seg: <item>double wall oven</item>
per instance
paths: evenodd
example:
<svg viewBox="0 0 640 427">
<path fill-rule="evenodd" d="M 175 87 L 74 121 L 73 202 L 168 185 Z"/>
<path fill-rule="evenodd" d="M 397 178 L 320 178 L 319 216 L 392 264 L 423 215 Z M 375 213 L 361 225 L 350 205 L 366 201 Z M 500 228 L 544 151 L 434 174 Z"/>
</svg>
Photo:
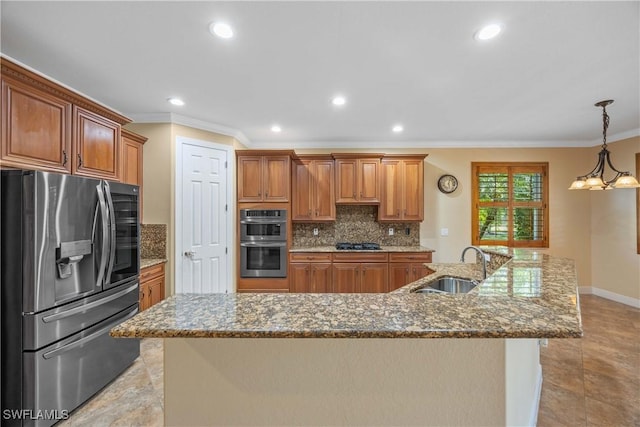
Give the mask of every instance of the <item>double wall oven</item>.
<svg viewBox="0 0 640 427">
<path fill-rule="evenodd" d="M 241 209 L 240 214 L 240 273 L 242 278 L 287 278 L 287 211 L 275 209 Z"/>
</svg>

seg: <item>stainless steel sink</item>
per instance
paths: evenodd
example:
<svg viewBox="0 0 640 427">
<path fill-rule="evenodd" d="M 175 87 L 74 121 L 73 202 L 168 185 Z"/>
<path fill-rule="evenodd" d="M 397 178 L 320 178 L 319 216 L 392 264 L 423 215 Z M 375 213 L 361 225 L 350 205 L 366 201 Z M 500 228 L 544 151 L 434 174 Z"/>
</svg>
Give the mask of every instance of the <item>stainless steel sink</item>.
<svg viewBox="0 0 640 427">
<path fill-rule="evenodd" d="M 479 284 L 476 280 L 448 276 L 444 276 L 428 284 L 424 287 L 413 291 L 415 293 L 448 293 L 453 294 L 462 293 L 466 293 L 470 291 Z"/>
</svg>

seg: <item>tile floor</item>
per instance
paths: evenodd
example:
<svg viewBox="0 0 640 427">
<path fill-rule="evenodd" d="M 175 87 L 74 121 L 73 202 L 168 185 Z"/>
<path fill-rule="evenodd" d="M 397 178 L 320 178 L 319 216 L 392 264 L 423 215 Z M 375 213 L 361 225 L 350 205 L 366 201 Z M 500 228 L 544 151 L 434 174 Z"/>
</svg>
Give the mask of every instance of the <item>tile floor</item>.
<svg viewBox="0 0 640 427">
<path fill-rule="evenodd" d="M 538 422 L 538 427 L 557 426 L 640 426 L 640 310 L 591 295 L 580 296 L 584 334 L 583 339 L 552 339 L 541 351 L 541 362 L 543 369 L 543 383 Z M 141 357 L 122 375 L 90 401 L 72 414 L 69 420 L 61 422 L 58 426 L 161 426 L 163 422 L 163 356 L 161 339 L 143 339 L 141 343 Z"/>
<path fill-rule="evenodd" d="M 580 300 L 584 334 L 582 339 L 561 339 L 549 340 L 549 346 L 541 349 L 541 362 L 543 370 L 543 383 L 538 422 L 538 427 L 557 426 L 640 426 L 640 310 L 591 295 L 581 295 Z"/>
</svg>

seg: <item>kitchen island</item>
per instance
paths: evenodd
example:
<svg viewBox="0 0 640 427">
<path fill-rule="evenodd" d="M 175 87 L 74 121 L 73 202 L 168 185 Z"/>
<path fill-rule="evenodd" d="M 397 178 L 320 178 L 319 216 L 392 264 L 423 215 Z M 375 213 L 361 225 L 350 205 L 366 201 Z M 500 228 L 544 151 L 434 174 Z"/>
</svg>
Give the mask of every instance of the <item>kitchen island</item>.
<svg viewBox="0 0 640 427">
<path fill-rule="evenodd" d="M 390 294 L 272 294 L 176 295 L 111 330 L 114 337 L 170 337 L 165 342 L 165 421 L 167 425 L 529 425 L 535 421 L 541 380 L 537 338 L 579 338 L 582 333 L 573 261 L 526 250 L 494 249 L 495 254 L 509 259 L 472 292 L 464 295 L 415 294 L 410 291 L 441 275 L 456 272 L 465 278 L 478 273 L 477 264 L 428 264 L 435 273 Z M 323 338 L 304 340 L 291 338 Z"/>
</svg>

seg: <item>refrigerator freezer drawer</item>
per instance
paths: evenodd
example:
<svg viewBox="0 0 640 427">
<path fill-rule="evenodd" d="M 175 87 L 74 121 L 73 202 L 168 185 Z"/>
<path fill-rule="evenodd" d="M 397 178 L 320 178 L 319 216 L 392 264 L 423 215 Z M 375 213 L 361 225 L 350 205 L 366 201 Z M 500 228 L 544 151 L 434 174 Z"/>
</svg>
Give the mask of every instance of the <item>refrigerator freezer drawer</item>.
<svg viewBox="0 0 640 427">
<path fill-rule="evenodd" d="M 23 319 L 23 350 L 36 350 L 89 327 L 113 315 L 138 302 L 139 298 L 139 286 L 137 280 L 101 293 L 43 312 L 35 314 L 24 314 Z"/>
<path fill-rule="evenodd" d="M 24 371 L 23 406 L 26 409 L 57 411 L 72 411 L 105 386 L 127 368 L 139 355 L 139 339 L 117 339 L 109 336 L 110 329 L 138 312 L 138 304 L 96 325 L 60 342 L 35 352 L 23 352 Z M 25 420 L 33 423 L 34 426 L 40 427 L 52 425 L 56 420 Z"/>
</svg>

